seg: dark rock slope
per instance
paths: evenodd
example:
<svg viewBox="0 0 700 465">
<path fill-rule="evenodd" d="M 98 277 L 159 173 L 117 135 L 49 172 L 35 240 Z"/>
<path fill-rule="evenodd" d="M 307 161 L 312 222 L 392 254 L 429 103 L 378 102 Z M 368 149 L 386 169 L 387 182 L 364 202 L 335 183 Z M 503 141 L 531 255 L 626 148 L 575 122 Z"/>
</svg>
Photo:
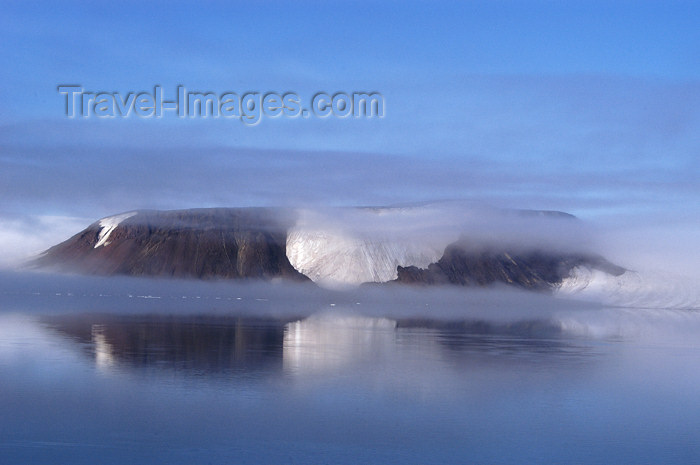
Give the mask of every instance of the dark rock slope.
<svg viewBox="0 0 700 465">
<path fill-rule="evenodd" d="M 430 264 L 426 270 L 414 266 L 406 267 L 398 266 L 398 277 L 394 282 L 409 284 L 437 285 L 448 284 L 467 286 L 484 286 L 496 283 L 500 283 L 533 290 L 547 290 L 561 283 L 575 267 L 582 266 L 603 271 L 614 276 L 622 275 L 626 270 L 609 262 L 598 255 L 558 253 L 540 251 L 514 252 L 491 250 L 472 250 L 466 238 L 448 246 L 437 263 Z"/>
<path fill-rule="evenodd" d="M 229 208 L 173 211 L 141 211 L 118 222 L 108 219 L 98 221 L 70 239 L 48 250 L 36 260 L 35 265 L 69 271 L 101 275 L 161 276 L 205 278 L 249 278 L 268 279 L 280 277 L 301 281 L 309 280 L 293 268 L 286 256 L 286 231 L 293 220 L 287 212 L 258 208 Z"/>
</svg>

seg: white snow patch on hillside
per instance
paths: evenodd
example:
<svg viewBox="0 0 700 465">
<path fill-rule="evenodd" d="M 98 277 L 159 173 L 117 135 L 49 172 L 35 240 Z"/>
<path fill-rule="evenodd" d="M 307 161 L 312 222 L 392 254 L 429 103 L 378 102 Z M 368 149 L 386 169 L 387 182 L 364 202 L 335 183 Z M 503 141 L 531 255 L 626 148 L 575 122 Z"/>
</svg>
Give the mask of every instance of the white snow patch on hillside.
<svg viewBox="0 0 700 465">
<path fill-rule="evenodd" d="M 354 227 L 348 227 L 348 221 L 344 220 L 342 225 L 334 224 L 333 220 L 326 217 L 320 218 L 317 212 L 302 211 L 296 226 L 288 232 L 286 254 L 292 266 L 315 282 L 330 287 L 336 287 L 346 285 L 357 285 L 367 282 L 386 282 L 397 278 L 397 266 L 414 266 L 425 268 L 430 264 L 438 261 L 448 243 L 457 237 L 420 237 L 405 231 L 390 231 L 386 234 L 386 229 L 371 226 L 387 220 L 392 221 L 415 214 L 415 211 L 398 209 L 392 210 L 368 210 L 352 212 Z"/>
<path fill-rule="evenodd" d="M 101 219 L 99 222 L 101 229 L 98 236 L 98 241 L 94 247 L 95 249 L 101 246 L 107 246 L 112 242 L 108 242 L 109 237 L 119 224 L 123 221 L 138 214 L 138 212 L 130 212 Z"/>
</svg>

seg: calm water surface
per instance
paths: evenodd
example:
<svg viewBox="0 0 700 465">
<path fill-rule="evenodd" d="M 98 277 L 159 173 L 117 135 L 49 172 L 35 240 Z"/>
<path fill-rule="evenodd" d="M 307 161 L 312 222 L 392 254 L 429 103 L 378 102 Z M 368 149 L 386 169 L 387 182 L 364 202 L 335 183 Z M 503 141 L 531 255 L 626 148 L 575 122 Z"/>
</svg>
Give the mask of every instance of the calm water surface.
<svg viewBox="0 0 700 465">
<path fill-rule="evenodd" d="M 123 313 L 89 310 L 65 312 L 22 312 L 5 309 L 0 315 L 0 464 L 147 464 L 277 464 L 437 464 L 592 463 L 681 464 L 700 463 L 700 347 L 697 337 L 700 319 L 691 311 L 598 309 L 592 317 L 581 311 L 559 312 L 555 317 L 505 321 L 368 317 L 353 309 L 332 308 L 302 317 L 252 317 L 248 314 L 189 314 L 185 312 Z"/>
</svg>

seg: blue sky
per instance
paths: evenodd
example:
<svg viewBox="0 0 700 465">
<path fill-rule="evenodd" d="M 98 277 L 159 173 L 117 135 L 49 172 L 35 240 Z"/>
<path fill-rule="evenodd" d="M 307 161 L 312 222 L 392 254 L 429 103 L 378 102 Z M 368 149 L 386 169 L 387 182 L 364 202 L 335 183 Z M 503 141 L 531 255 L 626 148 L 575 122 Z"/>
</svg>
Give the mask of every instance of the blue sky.
<svg viewBox="0 0 700 465">
<path fill-rule="evenodd" d="M 3 2 L 0 20 L 0 99 L 0 194 L 4 200 L 0 213 L 97 217 L 134 208 L 168 208 L 300 203 L 381 204 L 439 199 L 469 199 L 519 207 L 561 209 L 585 216 L 656 213 L 673 217 L 697 213 L 700 132 L 700 6 L 695 2 L 590 1 L 348 2 L 32 2 Z M 116 92 L 149 91 L 158 83 L 172 95 L 178 83 L 196 91 L 294 91 L 305 97 L 319 91 L 379 91 L 386 97 L 386 116 L 380 120 L 327 119 L 265 120 L 253 128 L 228 120 L 67 119 L 63 114 L 64 99 L 56 90 L 58 84 L 80 84 L 87 90 Z"/>
</svg>

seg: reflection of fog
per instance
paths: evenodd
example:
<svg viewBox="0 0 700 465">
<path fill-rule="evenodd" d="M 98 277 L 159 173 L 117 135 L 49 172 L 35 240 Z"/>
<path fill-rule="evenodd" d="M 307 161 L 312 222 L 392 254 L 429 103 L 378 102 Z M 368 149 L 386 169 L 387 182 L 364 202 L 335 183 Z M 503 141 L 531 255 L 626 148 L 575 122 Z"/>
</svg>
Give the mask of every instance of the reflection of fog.
<svg viewBox="0 0 700 465">
<path fill-rule="evenodd" d="M 93 324 L 91 329 L 92 341 L 94 347 L 95 361 L 98 368 L 103 369 L 110 369 L 115 363 L 112 346 L 107 341 L 104 325 L 98 324 Z"/>
<path fill-rule="evenodd" d="M 383 353 L 390 353 L 395 350 L 396 322 L 388 319 L 336 314 L 318 314 L 305 319 L 287 324 L 284 331 L 284 340 L 283 357 L 285 370 L 300 374 L 319 372 L 345 367 L 359 361 L 378 358 Z"/>
</svg>

